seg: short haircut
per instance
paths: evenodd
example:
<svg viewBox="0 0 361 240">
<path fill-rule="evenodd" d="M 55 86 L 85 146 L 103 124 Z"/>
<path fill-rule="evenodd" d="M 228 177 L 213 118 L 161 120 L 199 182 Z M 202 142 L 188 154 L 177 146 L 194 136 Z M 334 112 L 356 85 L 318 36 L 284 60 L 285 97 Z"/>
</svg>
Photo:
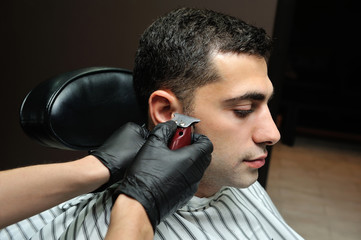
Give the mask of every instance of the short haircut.
<svg viewBox="0 0 361 240">
<path fill-rule="evenodd" d="M 182 103 L 185 113 L 189 112 L 191 108 L 194 90 L 218 79 L 218 75 L 212 63 L 212 55 L 219 53 L 242 53 L 259 56 L 268 59 L 270 52 L 272 43 L 271 39 L 266 33 L 264 29 L 253 26 L 237 18 L 210 10 L 186 8 L 182 8 L 173 11 L 158 19 L 151 25 L 147 28 L 141 37 L 135 60 L 134 73 L 134 86 L 138 101 L 144 114 L 148 114 L 148 100 L 153 91 L 160 89 L 170 89 Z"/>
</svg>

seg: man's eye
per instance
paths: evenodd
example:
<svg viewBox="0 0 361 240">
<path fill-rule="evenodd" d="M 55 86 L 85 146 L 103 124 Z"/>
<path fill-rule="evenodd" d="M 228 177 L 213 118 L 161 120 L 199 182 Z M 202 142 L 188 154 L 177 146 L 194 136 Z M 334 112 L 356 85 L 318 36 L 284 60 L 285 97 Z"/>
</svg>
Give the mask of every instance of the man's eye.
<svg viewBox="0 0 361 240">
<path fill-rule="evenodd" d="M 244 118 L 248 116 L 249 114 L 253 112 L 253 109 L 249 109 L 251 110 L 234 110 L 234 113 L 239 117 Z"/>
</svg>

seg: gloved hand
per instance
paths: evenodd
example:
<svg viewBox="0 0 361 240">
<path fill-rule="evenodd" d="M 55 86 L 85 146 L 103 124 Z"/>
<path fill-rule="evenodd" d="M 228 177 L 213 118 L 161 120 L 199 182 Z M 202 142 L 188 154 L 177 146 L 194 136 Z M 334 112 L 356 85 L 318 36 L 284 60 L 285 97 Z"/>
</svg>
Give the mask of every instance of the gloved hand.
<svg viewBox="0 0 361 240">
<path fill-rule="evenodd" d="M 213 146 L 209 139 L 202 135 L 196 135 L 193 144 L 176 150 L 170 150 L 168 147 L 168 142 L 176 131 L 177 126 L 172 120 L 165 123 L 158 124 L 150 134 L 146 142 L 138 153 L 132 164 L 126 173 L 125 177 L 120 183 L 113 196 L 115 201 L 116 197 L 122 193 L 135 199 L 143 205 L 154 229 L 167 215 L 172 213 L 185 204 L 194 194 L 197 190 L 199 182 L 203 175 L 211 160 L 211 153 L 213 150 Z"/>
<path fill-rule="evenodd" d="M 108 182 L 96 190 L 94 191 L 101 191 L 118 181 L 122 179 L 126 170 L 136 155 L 139 150 L 145 142 L 148 135 L 148 130 L 134 123 L 126 123 L 112 134 L 105 142 L 102 146 L 95 150 L 91 150 L 90 154 L 98 158 L 109 170 L 110 174 L 110 178 Z"/>
</svg>

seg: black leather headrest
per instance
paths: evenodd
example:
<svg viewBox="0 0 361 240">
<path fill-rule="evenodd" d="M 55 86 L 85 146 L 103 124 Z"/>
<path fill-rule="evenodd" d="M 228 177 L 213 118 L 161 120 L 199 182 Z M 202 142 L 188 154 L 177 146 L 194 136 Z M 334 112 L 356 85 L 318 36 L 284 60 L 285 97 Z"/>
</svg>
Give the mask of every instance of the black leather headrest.
<svg viewBox="0 0 361 240">
<path fill-rule="evenodd" d="M 139 109 L 136 102 L 136 98 L 133 90 L 132 75 L 130 71 L 123 69 L 103 67 L 92 67 L 78 70 L 62 74 L 43 82 L 33 89 L 25 98 L 22 104 L 20 112 L 20 122 L 23 129 L 27 135 L 36 140 L 43 145 L 60 149 L 77 150 L 88 150 L 93 149 L 99 146 L 118 128 L 125 123 L 131 121 L 139 124 L 143 123 Z"/>
</svg>

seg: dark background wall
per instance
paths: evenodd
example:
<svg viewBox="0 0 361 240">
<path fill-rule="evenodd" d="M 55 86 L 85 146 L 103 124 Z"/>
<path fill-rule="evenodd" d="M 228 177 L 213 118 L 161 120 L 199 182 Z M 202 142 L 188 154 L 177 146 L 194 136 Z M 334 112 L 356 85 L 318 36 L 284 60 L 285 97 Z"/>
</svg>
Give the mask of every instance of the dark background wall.
<svg viewBox="0 0 361 240">
<path fill-rule="evenodd" d="M 31 164 L 72 160 L 85 154 L 84 152 L 74 152 L 45 148 L 27 137 L 22 131 L 19 124 L 19 109 L 22 101 L 26 94 L 39 83 L 57 74 L 79 68 L 93 66 L 111 66 L 132 69 L 134 56 L 140 34 L 158 16 L 163 14 L 176 7 L 185 6 L 208 8 L 239 17 L 255 25 L 265 28 L 268 33 L 272 34 L 276 10 L 277 0 L 210 0 L 206 1 L 176 0 L 172 1 L 160 0 L 153 1 L 139 0 L 111 0 L 97 1 L 93 0 L 61 1 L 49 1 L 45 0 L 31 1 L 14 0 L 2 3 L 1 30 L 1 41 L 2 53 L 0 101 L 1 107 L 1 150 L 0 170 Z"/>
<path fill-rule="evenodd" d="M 361 145 L 361 101 L 359 95 L 361 84 L 359 72 L 359 39 L 358 35 L 359 23 L 359 14 L 356 0 L 347 0 L 343 1 L 333 0 L 279 0 L 279 3 L 286 3 L 292 5 L 287 12 L 293 12 L 285 22 L 289 22 L 291 28 L 281 33 L 281 41 L 288 39 L 288 43 L 282 47 L 287 50 L 284 55 L 284 60 L 281 84 L 282 90 L 280 96 L 280 116 L 282 116 L 281 132 L 284 143 L 291 145 L 295 144 L 295 136 L 300 135 L 316 136 L 339 141 L 355 142 Z M 277 22 L 276 29 L 280 26 Z"/>
</svg>

